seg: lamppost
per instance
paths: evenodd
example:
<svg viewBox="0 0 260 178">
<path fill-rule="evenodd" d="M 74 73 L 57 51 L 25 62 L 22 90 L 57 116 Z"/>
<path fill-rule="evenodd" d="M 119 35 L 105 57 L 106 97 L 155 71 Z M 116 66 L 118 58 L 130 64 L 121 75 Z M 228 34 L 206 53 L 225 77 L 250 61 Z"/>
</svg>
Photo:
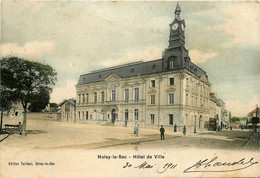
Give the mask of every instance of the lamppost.
<svg viewBox="0 0 260 178">
<path fill-rule="evenodd" d="M 195 123 L 194 129 L 194 133 L 196 133 L 196 122 L 197 116 L 195 114 L 195 121 L 194 125 Z M 199 125 L 200 123 L 199 110 L 201 108 L 198 108 L 198 113 Z M 203 104 L 201 104 L 201 107 L 203 107 Z M 200 125 L 199 126 L 200 128 Z"/>
<path fill-rule="evenodd" d="M 196 133 L 196 120 L 197 116 L 195 114 L 195 124 L 194 129 L 194 133 Z"/>
</svg>

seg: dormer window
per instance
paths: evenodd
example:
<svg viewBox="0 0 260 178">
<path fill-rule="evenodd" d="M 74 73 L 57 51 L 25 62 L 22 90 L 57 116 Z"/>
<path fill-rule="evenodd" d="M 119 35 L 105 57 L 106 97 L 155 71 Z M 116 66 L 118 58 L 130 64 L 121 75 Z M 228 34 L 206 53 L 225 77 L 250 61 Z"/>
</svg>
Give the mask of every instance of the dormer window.
<svg viewBox="0 0 260 178">
<path fill-rule="evenodd" d="M 174 65 L 173 64 L 173 59 L 170 59 L 169 62 L 169 68 L 172 69 Z"/>
<path fill-rule="evenodd" d="M 173 66 L 177 64 L 177 57 L 175 56 L 173 56 L 169 58 L 168 63 L 168 67 L 169 69 L 173 69 L 175 67 Z"/>
</svg>

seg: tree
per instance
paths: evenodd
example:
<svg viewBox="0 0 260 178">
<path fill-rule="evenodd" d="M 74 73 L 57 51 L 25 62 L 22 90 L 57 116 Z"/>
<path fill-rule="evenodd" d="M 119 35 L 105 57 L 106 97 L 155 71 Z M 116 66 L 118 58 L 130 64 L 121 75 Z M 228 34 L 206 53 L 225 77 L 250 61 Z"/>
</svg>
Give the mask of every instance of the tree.
<svg viewBox="0 0 260 178">
<path fill-rule="evenodd" d="M 36 98 L 40 97 L 43 91 L 50 93 L 52 90 L 51 86 L 55 84 L 57 74 L 51 66 L 37 62 L 27 60 L 22 58 L 16 57 L 10 56 L 12 57 L 6 57 L 1 59 L 1 74 L 4 79 L 10 81 L 4 85 L 12 94 L 12 99 L 15 100 L 20 101 L 23 107 L 24 113 L 23 120 L 22 135 L 25 136 L 26 134 L 26 124 L 28 105 L 34 102 Z M 8 72 L 4 76 L 2 71 Z"/>
<path fill-rule="evenodd" d="M 57 103 L 50 103 L 50 112 L 57 112 L 58 107 L 59 107 Z"/>
<path fill-rule="evenodd" d="M 0 83 L 1 81 L 0 90 L 0 101 L 1 115 L 0 126 L 0 130 L 2 133 L 3 121 L 3 112 L 6 111 L 10 111 L 13 102 L 16 102 L 14 94 L 15 94 L 12 89 L 14 81 L 8 76 L 12 76 L 13 75 L 10 71 L 5 68 L 3 62 L 2 64 L 2 60 L 0 64 L 1 68 L 1 78 Z"/>
<path fill-rule="evenodd" d="M 1 83 L 1 87 L 0 102 L 1 113 L 0 128 L 0 133 L 2 132 L 3 124 L 3 112 L 5 111 L 9 111 L 11 109 L 12 103 L 12 97 L 11 95 L 12 93 L 4 88 L 4 86 L 3 88 Z"/>
<path fill-rule="evenodd" d="M 32 112 L 39 112 L 46 108 L 47 104 L 48 105 L 50 97 L 50 93 L 49 92 L 46 88 L 42 88 L 41 90 L 40 88 L 39 94 L 32 97 L 32 102 L 31 100 L 30 105 L 28 109 Z"/>
</svg>

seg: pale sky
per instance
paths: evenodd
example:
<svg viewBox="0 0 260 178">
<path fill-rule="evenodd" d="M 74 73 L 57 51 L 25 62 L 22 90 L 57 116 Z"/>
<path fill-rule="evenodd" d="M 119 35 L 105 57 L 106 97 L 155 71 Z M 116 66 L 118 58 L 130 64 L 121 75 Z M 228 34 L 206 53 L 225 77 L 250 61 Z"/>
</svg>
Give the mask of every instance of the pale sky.
<svg viewBox="0 0 260 178">
<path fill-rule="evenodd" d="M 76 94 L 75 86 L 81 74 L 89 73 L 93 70 L 125 63 L 143 60 L 143 61 L 159 59 L 163 50 L 168 47 L 169 25 L 174 18 L 174 12 L 177 2 L 172 1 L 142 2 L 129 1 L 125 2 L 120 1 L 114 2 L 94 1 L 90 2 L 84 1 L 12 1 L 2 0 L 1 9 L 1 52 L 2 56 L 14 55 L 21 56 L 50 65 L 58 72 L 58 80 L 51 95 L 51 102 L 59 103 L 64 99 L 75 98 Z M 186 20 L 186 45 L 192 61 L 207 72 L 211 86 L 211 92 L 215 92 L 226 104 L 227 109 L 231 111 L 233 116 L 244 116 L 255 108 L 256 104 L 260 104 L 260 62 L 259 57 L 260 7 L 258 2 L 185 2 L 179 1 L 182 11 L 180 16 Z"/>
</svg>

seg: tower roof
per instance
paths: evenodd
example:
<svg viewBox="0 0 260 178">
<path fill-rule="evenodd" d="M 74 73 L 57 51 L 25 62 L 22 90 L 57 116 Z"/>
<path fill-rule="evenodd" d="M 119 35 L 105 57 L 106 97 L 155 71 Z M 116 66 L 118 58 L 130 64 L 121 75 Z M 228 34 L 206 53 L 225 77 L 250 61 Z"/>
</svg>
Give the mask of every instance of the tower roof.
<svg viewBox="0 0 260 178">
<path fill-rule="evenodd" d="M 178 2 L 177 3 L 175 11 L 175 15 L 177 12 L 181 12 L 181 9 Z"/>
</svg>

